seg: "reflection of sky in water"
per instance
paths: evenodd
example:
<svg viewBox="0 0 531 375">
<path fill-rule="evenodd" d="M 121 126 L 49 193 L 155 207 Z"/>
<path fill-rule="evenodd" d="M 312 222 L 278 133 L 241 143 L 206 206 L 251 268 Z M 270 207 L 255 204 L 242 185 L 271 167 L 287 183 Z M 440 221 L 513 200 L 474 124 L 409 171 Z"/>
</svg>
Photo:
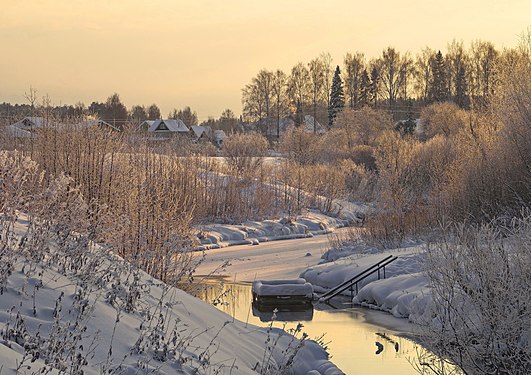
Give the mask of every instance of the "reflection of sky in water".
<svg viewBox="0 0 531 375">
<path fill-rule="evenodd" d="M 410 362 L 418 363 L 417 351 L 423 351 L 424 349 L 408 339 L 393 335 L 391 330 L 378 327 L 366 323 L 362 314 L 359 309 L 319 311 L 314 309 L 313 313 L 309 312 L 302 312 L 303 319 L 311 319 L 302 322 L 304 326 L 303 330 L 312 338 L 316 338 L 325 334 L 324 341 L 329 342 L 328 346 L 332 361 L 348 374 L 419 374 Z M 253 315 L 251 304 L 252 298 L 250 285 L 229 284 L 226 291 L 217 286 L 213 286 L 199 291 L 198 297 L 210 303 L 215 301 L 218 308 L 238 320 L 260 326 L 267 326 L 271 323 L 262 322 L 259 317 Z M 282 328 L 286 324 L 286 329 L 295 328 L 298 321 L 281 322 L 277 321 L 273 326 Z M 379 355 L 375 354 L 378 349 L 376 341 L 383 345 L 383 350 Z M 377 333 L 385 333 L 389 339 L 378 336 Z M 395 351 L 395 343 L 398 343 L 399 351 Z"/>
</svg>

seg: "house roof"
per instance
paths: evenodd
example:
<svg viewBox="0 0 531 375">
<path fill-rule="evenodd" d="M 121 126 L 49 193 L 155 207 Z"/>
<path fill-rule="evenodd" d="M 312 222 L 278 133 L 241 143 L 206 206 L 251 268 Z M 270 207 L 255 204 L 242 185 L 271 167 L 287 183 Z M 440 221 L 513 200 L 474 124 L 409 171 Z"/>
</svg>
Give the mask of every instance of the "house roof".
<svg viewBox="0 0 531 375">
<path fill-rule="evenodd" d="M 322 134 L 326 132 L 326 129 L 317 121 L 310 115 L 305 115 L 303 128 L 305 132 L 310 133 L 314 133 L 314 121 L 315 121 L 316 129 L 315 129 L 318 134 Z M 296 125 L 294 120 L 288 117 L 280 119 L 279 125 L 280 131 L 280 136 L 290 129 L 295 127 Z M 275 120 L 273 121 L 265 122 L 263 123 L 269 125 L 266 130 L 267 134 L 271 136 L 277 136 L 277 121 Z"/>
<path fill-rule="evenodd" d="M 163 120 L 145 121 L 149 126 L 147 132 L 158 132 L 162 131 L 167 132 L 179 132 L 177 133 L 189 132 L 189 130 L 182 120 L 178 119 L 167 119 Z M 158 129 L 162 126 L 164 126 L 168 129 Z"/>
<path fill-rule="evenodd" d="M 305 131 L 308 132 L 314 132 L 314 131 L 319 134 L 322 134 L 326 132 L 325 128 L 312 116 L 310 115 L 305 115 L 304 118 Z"/>
<path fill-rule="evenodd" d="M 45 124 L 47 123 L 44 118 L 40 117 L 26 117 L 21 120 L 11 125 L 19 129 L 29 130 L 31 129 L 40 128 Z"/>
<path fill-rule="evenodd" d="M 106 126 L 113 130 L 120 131 L 121 131 L 119 128 L 105 121 L 98 119 L 88 119 L 77 124 L 77 125 L 82 127 L 101 126 Z"/>
<path fill-rule="evenodd" d="M 227 137 L 225 132 L 222 130 L 215 130 L 214 133 L 214 137 L 215 141 L 222 141 Z"/>
<path fill-rule="evenodd" d="M 191 128 L 196 138 L 200 138 L 203 134 L 209 135 L 211 128 L 206 126 L 202 126 L 192 125 Z"/>
</svg>

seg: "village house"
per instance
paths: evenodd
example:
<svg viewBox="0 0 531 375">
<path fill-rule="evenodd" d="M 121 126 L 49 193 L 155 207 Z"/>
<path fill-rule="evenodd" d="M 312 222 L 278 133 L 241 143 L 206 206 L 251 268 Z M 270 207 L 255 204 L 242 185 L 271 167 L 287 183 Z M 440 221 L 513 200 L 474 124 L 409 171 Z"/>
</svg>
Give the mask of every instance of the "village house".
<svg viewBox="0 0 531 375">
<path fill-rule="evenodd" d="M 191 137 L 194 142 L 198 142 L 210 140 L 212 137 L 212 129 L 208 126 L 204 126 L 192 125 L 190 128 L 190 133 Z"/>
<path fill-rule="evenodd" d="M 160 119 L 158 120 L 147 120 L 143 122 L 139 125 L 139 129 L 142 130 L 147 131 L 152 138 L 161 140 L 168 139 L 174 136 L 179 135 L 187 135 L 191 132 L 181 119 Z"/>
<path fill-rule="evenodd" d="M 275 119 L 263 120 L 255 125 L 255 129 L 256 128 L 265 133 L 266 136 L 271 139 L 274 139 L 278 137 L 281 138 L 287 131 L 296 127 L 296 123 L 293 119 L 289 117 L 281 118 L 279 122 Z M 326 128 L 319 123 L 313 116 L 309 115 L 305 115 L 301 127 L 308 133 L 312 133 L 323 134 L 326 132 Z"/>
<path fill-rule="evenodd" d="M 42 117 L 26 117 L 6 127 L 6 132 L 8 136 L 16 138 L 35 138 L 38 130 L 47 128 L 62 129 L 68 129 L 73 127 L 82 128 L 99 127 L 100 129 L 116 131 L 121 131 L 119 128 L 102 120 L 96 119 L 88 119 L 75 124 L 65 124 L 59 123 L 54 120 Z"/>
</svg>

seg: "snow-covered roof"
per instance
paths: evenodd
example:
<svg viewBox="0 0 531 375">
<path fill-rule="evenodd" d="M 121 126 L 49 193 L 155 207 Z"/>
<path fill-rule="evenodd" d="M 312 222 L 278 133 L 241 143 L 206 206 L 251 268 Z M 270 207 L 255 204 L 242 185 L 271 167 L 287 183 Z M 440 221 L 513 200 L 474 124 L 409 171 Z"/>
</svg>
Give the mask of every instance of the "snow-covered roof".
<svg viewBox="0 0 531 375">
<path fill-rule="evenodd" d="M 214 133 L 214 137 L 215 141 L 219 142 L 224 140 L 227 137 L 225 132 L 222 130 L 215 130 Z"/>
<path fill-rule="evenodd" d="M 314 131 L 319 134 L 322 134 L 326 132 L 325 128 L 316 120 L 315 120 L 313 116 L 309 115 L 305 115 L 304 118 L 305 131 L 313 133 Z"/>
<path fill-rule="evenodd" d="M 13 124 L 12 125 L 12 126 L 25 130 L 29 130 L 43 127 L 46 123 L 47 125 L 48 121 L 41 117 L 25 117 L 25 118 Z"/>
<path fill-rule="evenodd" d="M 178 119 L 165 119 L 163 120 L 156 120 L 152 121 L 148 128 L 148 132 L 176 132 L 180 133 L 189 132 L 189 130 L 182 120 Z"/>
<path fill-rule="evenodd" d="M 196 138 L 200 138 L 203 134 L 209 135 L 211 128 L 207 126 L 202 126 L 192 125 L 191 128 Z"/>
<path fill-rule="evenodd" d="M 89 119 L 76 124 L 79 126 L 83 127 L 100 126 L 104 127 L 105 126 L 112 130 L 121 131 L 119 128 L 105 121 L 97 119 Z"/>
<path fill-rule="evenodd" d="M 303 127 L 306 133 L 314 133 L 314 122 L 315 120 L 316 129 L 317 134 L 322 134 L 326 132 L 326 129 L 317 121 L 310 115 L 304 115 L 304 125 Z M 280 131 L 281 136 L 290 129 L 295 127 L 296 125 L 295 121 L 288 117 L 280 119 L 278 126 Z M 272 120 L 263 123 L 268 125 L 266 131 L 269 136 L 277 136 L 277 120 L 270 121 Z"/>
</svg>

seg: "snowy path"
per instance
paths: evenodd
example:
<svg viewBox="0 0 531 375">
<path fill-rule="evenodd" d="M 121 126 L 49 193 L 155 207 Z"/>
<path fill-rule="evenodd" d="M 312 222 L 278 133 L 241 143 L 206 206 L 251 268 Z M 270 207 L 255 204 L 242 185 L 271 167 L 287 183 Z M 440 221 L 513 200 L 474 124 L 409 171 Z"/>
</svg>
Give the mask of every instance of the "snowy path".
<svg viewBox="0 0 531 375">
<path fill-rule="evenodd" d="M 256 279 L 274 279 L 295 278 L 306 269 L 318 264 L 321 256 L 329 247 L 328 237 L 324 234 L 310 238 L 305 238 L 261 243 L 257 245 L 241 245 L 209 250 L 205 252 L 206 256 L 205 261 L 197 268 L 196 275 L 208 275 L 225 261 L 230 261 L 231 265 L 219 274 L 223 275 L 230 275 L 231 281 L 235 278 L 237 282 L 250 282 Z M 335 233 L 340 233 L 342 229 L 338 229 Z M 312 256 L 305 256 L 308 252 Z"/>
</svg>

